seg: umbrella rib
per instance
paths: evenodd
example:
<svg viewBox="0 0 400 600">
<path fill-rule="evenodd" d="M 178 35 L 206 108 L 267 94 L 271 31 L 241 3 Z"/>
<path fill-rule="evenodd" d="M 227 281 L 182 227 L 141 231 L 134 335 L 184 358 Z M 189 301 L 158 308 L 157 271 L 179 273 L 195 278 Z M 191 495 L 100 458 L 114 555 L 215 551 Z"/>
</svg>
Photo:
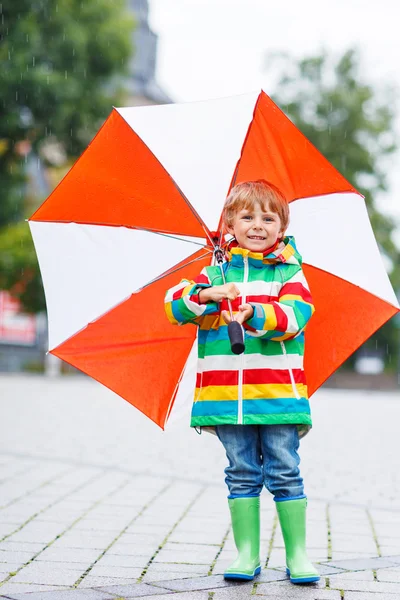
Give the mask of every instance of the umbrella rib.
<svg viewBox="0 0 400 600">
<path fill-rule="evenodd" d="M 171 275 L 193 263 L 202 260 L 208 254 L 213 254 L 213 250 L 205 248 L 204 247 L 205 253 L 180 266 L 171 269 L 166 271 L 132 293 L 138 293 L 147 287 L 155 282 L 160 280 L 167 276 Z"/>
<path fill-rule="evenodd" d="M 183 239 L 182 237 L 178 237 L 174 235 L 156 231 L 142 228 L 135 228 L 135 229 L 149 232 L 158 235 L 166 237 L 180 241 L 182 241 L 196 245 L 197 245 L 203 248 L 205 247 L 205 245 L 199 242 L 194 242 L 193 240 L 187 239 Z"/>
<path fill-rule="evenodd" d="M 128 122 L 126 118 L 122 115 L 114 108 L 117 113 L 127 124 L 134 132 L 135 134 L 141 141 L 168 176 L 178 192 L 188 207 L 200 224 L 205 232 L 207 237 L 210 241 L 213 246 L 215 246 L 212 235 L 209 229 L 200 215 L 199 215 L 182 190 L 170 173 L 162 163 L 160 160 L 144 140 L 131 126 Z"/>
</svg>

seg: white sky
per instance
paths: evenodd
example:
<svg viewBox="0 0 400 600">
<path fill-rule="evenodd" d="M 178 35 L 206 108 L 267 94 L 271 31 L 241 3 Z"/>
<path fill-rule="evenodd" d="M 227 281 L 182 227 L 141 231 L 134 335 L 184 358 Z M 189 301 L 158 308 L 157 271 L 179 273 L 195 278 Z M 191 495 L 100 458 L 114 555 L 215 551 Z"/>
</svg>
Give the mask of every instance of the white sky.
<svg viewBox="0 0 400 600">
<path fill-rule="evenodd" d="M 385 82 L 400 88 L 400 42 L 399 25 L 400 9 L 396 0 L 384 0 L 367 2 L 358 0 L 288 0 L 281 2 L 266 0 L 149 0 L 151 28 L 159 35 L 157 78 L 160 85 L 176 102 L 197 100 L 242 93 L 263 88 L 267 93 L 273 91 L 263 68 L 264 57 L 270 51 L 285 51 L 299 57 L 317 53 L 323 48 L 338 54 L 351 47 L 358 46 L 362 59 L 362 74 L 365 80 L 378 83 Z M 396 217 L 400 225 L 400 153 L 396 154 L 389 167 L 390 193 L 379 199 L 379 206 Z"/>
</svg>

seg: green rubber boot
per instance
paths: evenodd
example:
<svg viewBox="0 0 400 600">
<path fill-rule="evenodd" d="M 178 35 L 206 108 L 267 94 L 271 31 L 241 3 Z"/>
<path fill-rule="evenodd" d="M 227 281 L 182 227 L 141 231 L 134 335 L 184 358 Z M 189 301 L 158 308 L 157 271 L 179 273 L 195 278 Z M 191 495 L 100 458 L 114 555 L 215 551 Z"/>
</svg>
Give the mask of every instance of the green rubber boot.
<svg viewBox="0 0 400 600">
<path fill-rule="evenodd" d="M 276 506 L 280 523 L 286 551 L 286 571 L 289 576 L 292 583 L 298 584 L 319 581 L 320 576 L 307 557 L 306 546 L 306 516 L 307 498 L 299 498 L 299 499 L 280 501 L 276 502 Z"/>
<path fill-rule="evenodd" d="M 260 497 L 247 497 L 245 498 L 228 499 L 231 514 L 231 518 L 235 544 L 238 551 L 238 557 L 224 573 L 224 579 L 245 580 L 252 580 L 254 576 L 259 574 L 261 570 L 259 553 L 260 551 Z"/>
</svg>

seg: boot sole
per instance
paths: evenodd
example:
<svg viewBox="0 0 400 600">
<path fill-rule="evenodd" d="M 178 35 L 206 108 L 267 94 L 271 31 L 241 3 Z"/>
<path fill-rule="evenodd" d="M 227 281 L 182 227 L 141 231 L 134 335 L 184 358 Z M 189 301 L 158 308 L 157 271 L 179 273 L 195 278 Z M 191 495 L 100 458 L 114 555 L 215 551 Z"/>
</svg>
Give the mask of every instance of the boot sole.
<svg viewBox="0 0 400 600">
<path fill-rule="evenodd" d="M 256 568 L 253 575 L 249 575 L 240 573 L 224 573 L 224 579 L 231 580 L 229 579 L 236 580 L 252 580 L 256 575 L 260 574 L 261 570 L 261 566 Z"/>
<path fill-rule="evenodd" d="M 307 583 L 316 582 L 320 580 L 320 576 L 319 575 L 306 577 L 296 578 L 292 578 L 290 574 L 290 570 L 286 567 L 286 574 L 290 577 L 290 581 L 295 584 Z"/>
</svg>

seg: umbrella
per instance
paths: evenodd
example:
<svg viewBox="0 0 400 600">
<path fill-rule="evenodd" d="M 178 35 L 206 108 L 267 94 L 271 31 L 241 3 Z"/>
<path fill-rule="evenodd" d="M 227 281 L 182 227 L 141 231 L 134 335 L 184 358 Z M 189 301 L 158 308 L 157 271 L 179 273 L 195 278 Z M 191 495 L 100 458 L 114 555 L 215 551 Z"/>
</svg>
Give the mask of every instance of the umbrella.
<svg viewBox="0 0 400 600">
<path fill-rule="evenodd" d="M 92 142 L 51 195 L 29 220 L 44 283 L 49 321 L 49 351 L 104 384 L 139 409 L 163 429 L 174 408 L 192 396 L 195 385 L 196 326 L 177 327 L 168 323 L 164 311 L 164 293 L 183 278 L 192 279 L 213 260 L 215 240 L 223 242 L 220 216 L 225 197 L 234 183 L 263 179 L 277 186 L 291 203 L 291 222 L 287 233 L 294 236 L 304 260 L 304 269 L 317 310 L 307 329 L 305 368 L 310 395 L 377 329 L 400 310 L 383 264 L 362 195 L 321 155 L 264 92 L 200 102 L 114 109 Z"/>
</svg>

